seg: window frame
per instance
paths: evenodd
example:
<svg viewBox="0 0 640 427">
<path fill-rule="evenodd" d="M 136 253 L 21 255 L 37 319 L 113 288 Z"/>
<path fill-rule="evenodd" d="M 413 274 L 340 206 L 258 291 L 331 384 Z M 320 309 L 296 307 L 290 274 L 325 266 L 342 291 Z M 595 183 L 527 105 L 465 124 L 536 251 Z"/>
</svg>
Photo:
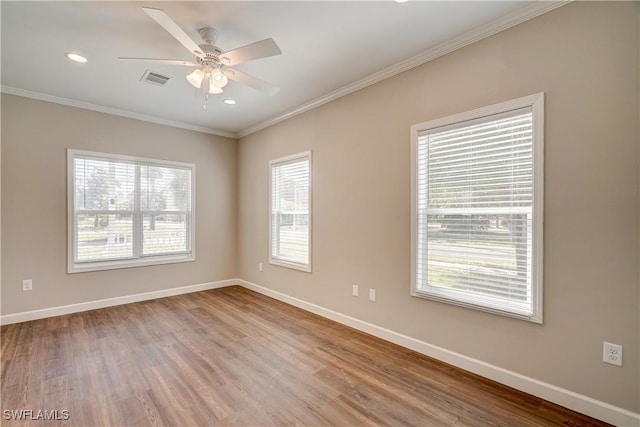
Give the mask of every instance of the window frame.
<svg viewBox="0 0 640 427">
<path fill-rule="evenodd" d="M 312 163 L 312 151 L 308 150 L 300 153 L 274 159 L 269 161 L 269 190 L 268 194 L 269 200 L 269 262 L 270 264 L 310 273 L 312 272 L 312 247 L 313 225 L 312 216 L 313 206 Z M 307 238 L 308 246 L 308 264 L 303 264 L 281 259 L 273 254 L 273 170 L 274 166 L 282 165 L 304 159 L 308 160 L 309 170 L 308 180 L 309 184 L 308 195 L 308 234 Z"/>
<path fill-rule="evenodd" d="M 195 218 L 196 202 L 195 198 L 196 174 L 196 164 L 148 158 L 143 157 L 90 151 L 68 148 L 67 153 L 67 273 L 77 273 L 117 269 L 195 261 L 196 257 L 195 248 Z M 141 254 L 137 257 L 98 261 L 76 262 L 77 238 L 75 223 L 75 158 L 80 156 L 96 158 L 100 160 L 133 163 L 164 167 L 177 167 L 191 170 L 190 209 L 186 214 L 187 230 L 187 241 L 188 251 L 174 254 L 146 255 Z M 137 242 L 141 248 L 142 229 L 135 226 L 135 221 L 132 229 L 133 239 L 141 241 Z M 139 206 L 131 211 L 133 215 L 144 215 L 143 211 Z M 141 218 L 138 227 L 142 226 L 143 222 Z M 110 211 L 110 213 L 117 213 L 122 211 Z M 136 185 L 140 185 L 139 181 Z"/>
<path fill-rule="evenodd" d="M 424 298 L 528 321 L 543 324 L 543 244 L 544 162 L 544 92 L 539 93 L 457 114 L 417 124 L 411 125 L 411 295 L 415 297 Z M 477 303 L 473 303 L 456 299 L 451 295 L 444 295 L 440 292 L 434 293 L 420 289 L 417 280 L 419 232 L 418 225 L 418 142 L 420 135 L 431 129 L 453 126 L 463 122 L 478 121 L 490 116 L 530 107 L 532 115 L 533 194 L 532 201 L 532 243 L 531 268 L 532 272 L 531 313 L 527 315 L 498 309 Z"/>
</svg>

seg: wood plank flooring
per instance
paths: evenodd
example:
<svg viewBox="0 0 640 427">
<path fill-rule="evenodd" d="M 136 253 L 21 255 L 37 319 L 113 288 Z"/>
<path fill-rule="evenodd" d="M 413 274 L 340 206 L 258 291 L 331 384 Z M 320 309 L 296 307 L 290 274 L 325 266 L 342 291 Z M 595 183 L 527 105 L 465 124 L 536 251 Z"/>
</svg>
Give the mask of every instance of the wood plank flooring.
<svg viewBox="0 0 640 427">
<path fill-rule="evenodd" d="M 17 324 L 1 327 L 1 384 L 2 426 L 61 426 L 201 426 L 218 425 L 241 426 L 365 426 L 380 425 L 403 426 L 601 426 L 606 424 L 439 362 L 419 354 L 240 287 L 225 288 Z M 7 420 L 9 410 L 32 409 L 31 418 L 38 418 L 38 410 L 50 411 L 34 421 Z M 48 422 L 47 415 L 59 418 Z"/>
</svg>

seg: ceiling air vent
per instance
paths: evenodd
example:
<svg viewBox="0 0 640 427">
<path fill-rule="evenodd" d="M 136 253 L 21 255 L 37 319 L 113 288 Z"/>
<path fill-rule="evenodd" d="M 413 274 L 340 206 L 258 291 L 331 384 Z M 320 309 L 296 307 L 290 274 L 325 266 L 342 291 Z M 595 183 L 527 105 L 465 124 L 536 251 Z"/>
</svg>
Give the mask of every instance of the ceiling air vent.
<svg viewBox="0 0 640 427">
<path fill-rule="evenodd" d="M 163 86 L 169 81 L 170 77 L 166 76 L 146 70 L 140 80 L 142 82 L 146 82 L 158 85 Z"/>
</svg>

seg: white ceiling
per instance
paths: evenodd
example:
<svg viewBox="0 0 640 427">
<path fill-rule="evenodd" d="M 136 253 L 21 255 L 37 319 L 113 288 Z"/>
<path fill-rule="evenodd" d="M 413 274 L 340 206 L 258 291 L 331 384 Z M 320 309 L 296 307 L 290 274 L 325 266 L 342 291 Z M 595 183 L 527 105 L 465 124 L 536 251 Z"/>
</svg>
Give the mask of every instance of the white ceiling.
<svg viewBox="0 0 640 427">
<path fill-rule="evenodd" d="M 522 1 L 482 1 L 460 2 L 410 1 L 401 5 L 390 0 L 363 2 L 310 1 L 155 2 L 91 1 L 1 2 L 1 78 L 3 91 L 78 106 L 232 136 L 241 136 L 316 105 L 367 85 L 556 7 L 558 3 Z M 280 87 L 280 92 L 271 97 L 231 81 L 222 95 L 211 95 L 204 112 L 202 99 L 184 77 L 193 70 L 187 67 L 118 61 L 118 56 L 193 59 L 192 55 L 167 32 L 141 10 L 142 6 L 163 9 L 196 43 L 202 43 L 196 29 L 206 26 L 216 27 L 220 35 L 217 45 L 225 51 L 270 37 L 281 47 L 282 55 L 238 65 L 238 69 Z M 173 78 L 163 87 L 138 81 L 147 69 Z M 88 57 L 88 64 L 72 63 L 63 55 L 71 50 Z M 229 107 L 221 102 L 225 98 L 234 98 L 238 104 Z"/>
</svg>

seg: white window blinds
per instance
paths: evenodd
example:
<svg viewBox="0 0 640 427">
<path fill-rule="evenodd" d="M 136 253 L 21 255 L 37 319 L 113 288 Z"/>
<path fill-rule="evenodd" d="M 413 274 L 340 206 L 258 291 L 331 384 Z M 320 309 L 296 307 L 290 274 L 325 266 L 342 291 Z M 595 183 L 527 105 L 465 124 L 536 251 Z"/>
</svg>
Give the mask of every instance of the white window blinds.
<svg viewBox="0 0 640 427">
<path fill-rule="evenodd" d="M 271 161 L 270 166 L 271 171 L 270 262 L 279 265 L 307 271 L 311 269 L 310 255 L 311 225 L 311 153 L 307 152 L 297 155 Z"/>
<path fill-rule="evenodd" d="M 165 261 L 192 259 L 192 182 L 193 166 L 171 162 L 153 161 L 131 157 L 69 150 L 70 180 L 70 206 L 74 207 L 70 213 L 70 272 L 102 269 L 144 264 Z"/>
<path fill-rule="evenodd" d="M 538 319 L 540 270 L 536 264 L 542 258 L 534 252 L 540 249 L 538 239 L 541 234 L 541 212 L 535 209 L 534 192 L 541 191 L 541 173 L 534 173 L 534 144 L 542 142 L 534 139 L 534 115 L 532 106 L 528 106 L 443 125 L 417 131 L 416 152 L 416 207 L 414 266 L 414 290 L 417 294 L 507 313 L 531 319 Z"/>
</svg>

